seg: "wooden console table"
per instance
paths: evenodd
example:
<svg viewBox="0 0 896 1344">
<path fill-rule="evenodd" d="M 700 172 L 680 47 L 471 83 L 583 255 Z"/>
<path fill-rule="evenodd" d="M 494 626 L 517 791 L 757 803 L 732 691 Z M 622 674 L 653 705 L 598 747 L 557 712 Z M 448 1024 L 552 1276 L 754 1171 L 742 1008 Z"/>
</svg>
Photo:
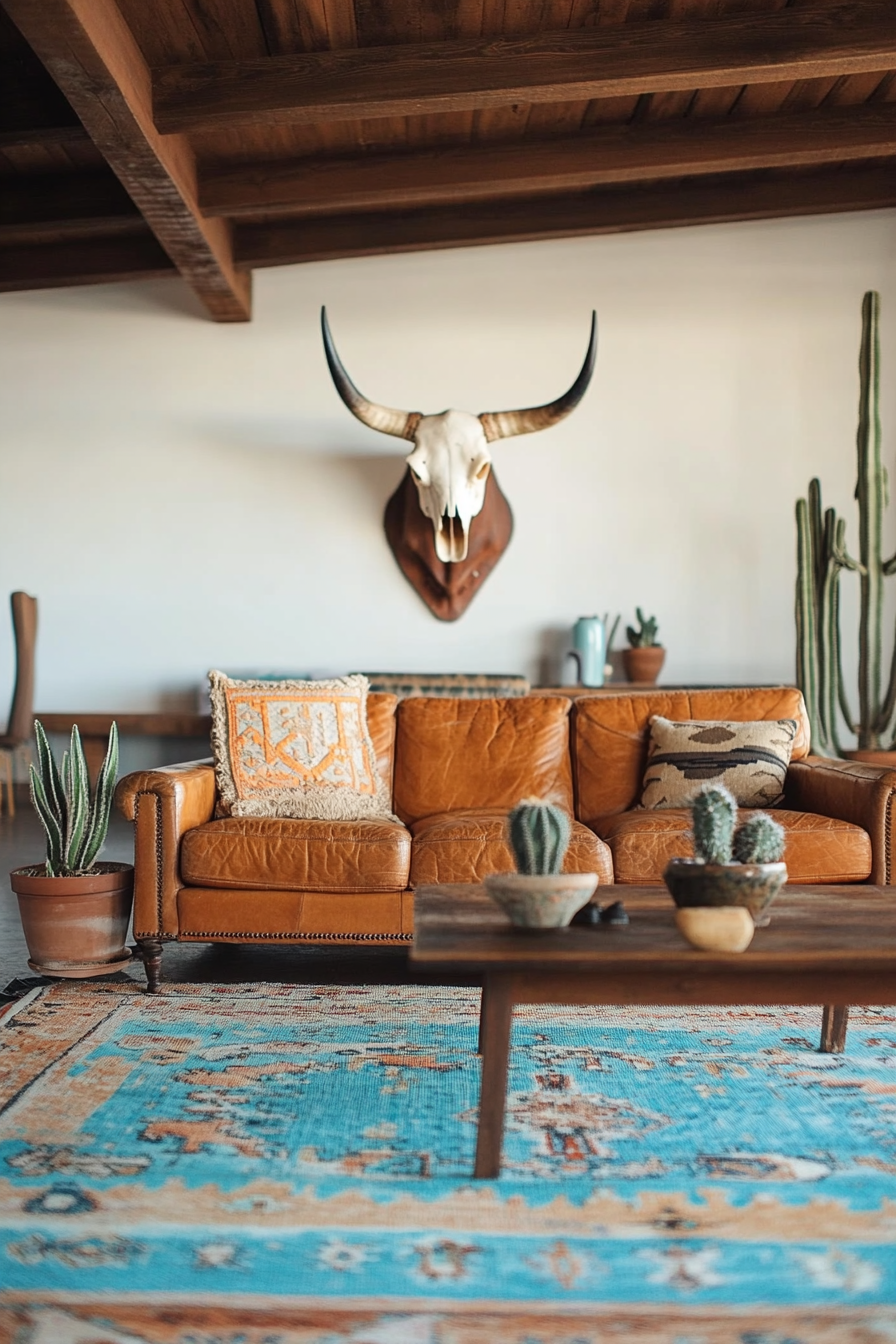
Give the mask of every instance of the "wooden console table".
<svg viewBox="0 0 896 1344">
<path fill-rule="evenodd" d="M 75 713 L 51 712 L 35 714 L 48 732 L 70 733 L 73 725 L 78 726 L 91 778 L 95 780 L 105 755 L 110 728 L 113 721 L 117 723 L 120 735 L 149 736 L 187 738 L 192 737 L 210 740 L 211 715 L 185 712 L 107 713 Z"/>
</svg>

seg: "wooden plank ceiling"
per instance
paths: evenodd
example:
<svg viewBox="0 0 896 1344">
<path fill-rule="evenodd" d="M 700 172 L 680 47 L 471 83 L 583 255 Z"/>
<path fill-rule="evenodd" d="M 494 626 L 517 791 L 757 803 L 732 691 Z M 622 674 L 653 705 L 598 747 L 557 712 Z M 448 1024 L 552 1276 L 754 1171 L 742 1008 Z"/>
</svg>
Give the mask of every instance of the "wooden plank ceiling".
<svg viewBox="0 0 896 1344">
<path fill-rule="evenodd" d="M 180 273 L 214 318 L 230 322 L 249 318 L 251 270 L 255 267 L 378 253 L 733 220 L 896 206 L 896 0 L 421 0 L 0 0 L 0 289 L 21 289 Z"/>
</svg>

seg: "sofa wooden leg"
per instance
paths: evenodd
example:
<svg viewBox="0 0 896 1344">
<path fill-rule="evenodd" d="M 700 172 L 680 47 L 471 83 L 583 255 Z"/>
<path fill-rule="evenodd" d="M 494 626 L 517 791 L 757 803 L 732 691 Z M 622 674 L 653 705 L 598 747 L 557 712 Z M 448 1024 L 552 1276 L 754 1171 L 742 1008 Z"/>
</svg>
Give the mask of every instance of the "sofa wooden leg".
<svg viewBox="0 0 896 1344">
<path fill-rule="evenodd" d="M 843 1053 L 845 1049 L 849 1010 L 848 1006 L 834 1005 L 824 1005 L 823 1012 L 821 1039 L 819 1048 L 821 1052 L 830 1053 Z"/>
<path fill-rule="evenodd" d="M 163 945 L 161 941 L 153 939 L 142 939 L 137 941 L 144 965 L 147 982 L 146 992 L 150 994 L 156 994 L 160 992 L 161 978 L 161 968 Z"/>
</svg>

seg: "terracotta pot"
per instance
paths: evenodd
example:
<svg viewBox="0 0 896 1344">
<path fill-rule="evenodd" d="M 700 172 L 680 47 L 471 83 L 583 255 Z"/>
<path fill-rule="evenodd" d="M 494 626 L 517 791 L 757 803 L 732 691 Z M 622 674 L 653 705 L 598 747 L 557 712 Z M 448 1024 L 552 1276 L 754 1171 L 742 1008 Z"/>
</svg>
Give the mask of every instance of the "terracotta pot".
<svg viewBox="0 0 896 1344">
<path fill-rule="evenodd" d="M 29 965 L 35 972 L 52 977 L 81 978 L 112 973 L 126 967 L 132 958 L 126 944 L 133 892 L 133 867 L 127 864 L 101 863 L 94 872 L 82 877 L 47 877 L 41 864 L 14 870 L 10 875 L 11 886 L 17 895 L 21 920 L 30 956 Z"/>
<path fill-rule="evenodd" d="M 641 647 L 627 648 L 622 651 L 623 663 L 627 680 L 632 683 L 655 684 L 664 662 L 666 650 L 663 646 L 654 645 Z"/>
<path fill-rule="evenodd" d="M 711 864 L 688 858 L 676 858 L 669 861 L 664 874 L 664 880 L 678 908 L 703 907 L 744 906 L 748 909 L 756 925 L 762 927 L 769 922 L 767 910 L 787 879 L 787 868 L 784 862 L 761 864 Z"/>
<path fill-rule="evenodd" d="M 843 753 L 846 758 L 861 763 L 883 767 L 890 769 L 896 769 L 896 751 L 882 750 L 850 750 Z"/>
<path fill-rule="evenodd" d="M 568 925 L 574 914 L 587 903 L 598 884 L 598 875 L 594 873 L 565 873 L 549 875 L 536 875 L 513 873 L 486 875 L 484 884 L 490 898 L 504 911 L 515 926 L 532 930 L 564 927 Z"/>
</svg>

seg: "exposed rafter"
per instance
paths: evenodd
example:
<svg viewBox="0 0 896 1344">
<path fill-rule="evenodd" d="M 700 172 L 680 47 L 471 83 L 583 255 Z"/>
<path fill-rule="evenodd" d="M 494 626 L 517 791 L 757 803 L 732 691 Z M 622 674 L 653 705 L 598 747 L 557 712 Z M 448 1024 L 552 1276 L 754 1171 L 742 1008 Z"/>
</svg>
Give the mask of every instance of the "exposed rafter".
<svg viewBox="0 0 896 1344">
<path fill-rule="evenodd" d="M 29 290 L 176 275 L 176 270 L 152 233 L 144 225 L 143 234 L 132 237 L 99 237 L 0 248 L 0 292 Z"/>
<path fill-rule="evenodd" d="M 8 150 L 31 149 L 90 143 L 89 137 L 83 126 L 79 123 L 25 127 L 21 129 L 0 131 L 0 152 Z"/>
<path fill-rule="evenodd" d="M 479 146 L 439 147 L 403 154 L 371 154 L 349 158 L 311 159 L 234 169 L 201 181 L 201 207 L 208 215 L 239 216 L 309 213 L 318 214 L 565 190 L 601 185 L 783 167 L 809 166 L 896 155 L 896 104 L 738 120 L 665 122 L 611 127 L 562 139 Z"/>
<path fill-rule="evenodd" d="M 3 0 L 3 5 L 73 107 L 90 136 L 136 204 L 162 248 L 216 319 L 226 321 L 246 320 L 250 315 L 250 277 L 234 268 L 229 227 L 224 221 L 202 219 L 197 203 L 195 156 L 184 136 L 161 137 L 152 122 L 150 71 L 114 0 Z"/>
<path fill-rule="evenodd" d="M 854 74 L 888 69 L 896 65 L 896 30 L 891 5 L 855 0 L 819 10 L 789 9 L 717 20 L 638 22 L 519 38 L 453 40 L 430 44 L 331 51 L 250 60 L 182 65 L 155 71 L 153 95 L 156 125 L 165 133 L 203 129 L 463 111 L 517 102 L 542 103 Z"/>
<path fill-rule="evenodd" d="M 565 237 L 689 225 L 896 207 L 896 164 L 793 177 L 787 180 L 732 177 L 724 181 L 683 183 L 674 186 L 602 189 L 583 193 L 417 210 L 344 215 L 238 227 L 235 237 L 237 264 L 251 268 L 336 258 Z"/>
</svg>

